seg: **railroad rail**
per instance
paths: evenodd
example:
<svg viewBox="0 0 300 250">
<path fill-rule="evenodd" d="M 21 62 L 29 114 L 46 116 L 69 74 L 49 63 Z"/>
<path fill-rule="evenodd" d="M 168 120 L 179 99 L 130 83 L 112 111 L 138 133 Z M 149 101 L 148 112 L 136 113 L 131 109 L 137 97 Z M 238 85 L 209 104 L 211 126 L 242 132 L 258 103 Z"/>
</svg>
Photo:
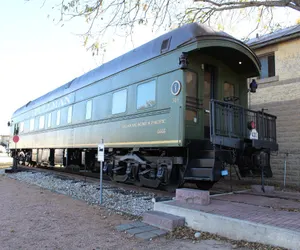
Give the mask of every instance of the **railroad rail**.
<svg viewBox="0 0 300 250">
<path fill-rule="evenodd" d="M 66 178 L 66 180 L 70 179 L 78 181 L 82 181 L 87 183 L 91 183 L 95 184 L 95 183 L 99 182 L 100 177 L 100 173 L 84 172 L 73 172 L 69 170 L 64 168 L 46 167 L 41 166 L 35 167 L 20 165 L 16 168 L 20 171 L 27 171 L 38 172 L 51 173 L 57 176 L 62 179 Z M 168 199 L 172 199 L 175 195 L 174 192 L 165 190 L 155 189 L 144 187 L 140 187 L 133 185 L 129 184 L 119 183 L 112 181 L 109 177 L 104 175 L 103 184 L 108 184 L 120 188 L 127 190 L 131 190 L 141 192 L 145 192 L 154 193 L 156 197 Z"/>
<path fill-rule="evenodd" d="M 229 187 L 227 181 L 230 180 L 226 180 L 218 186 L 213 187 L 210 191 L 211 196 L 217 199 L 225 200 L 221 197 L 225 197 L 231 194 L 248 195 L 260 197 L 272 198 L 296 202 L 300 202 L 298 194 L 300 192 L 280 192 L 282 193 L 275 192 L 274 194 L 270 193 L 256 193 L 251 191 L 249 186 L 250 182 L 247 183 L 235 180 L 233 180 L 233 190 L 228 189 Z M 80 181 L 93 184 L 97 183 L 99 180 L 99 173 L 83 172 L 72 172 L 65 169 L 44 167 L 33 167 L 21 165 L 18 165 L 18 171 L 24 171 L 39 172 L 50 173 L 56 176 L 61 179 L 66 180 L 71 180 Z M 123 190 L 148 193 L 153 193 L 156 201 L 167 200 L 171 200 L 175 195 L 175 191 L 169 191 L 165 190 L 155 189 L 144 187 L 140 187 L 130 184 L 119 183 L 112 181 L 107 177 L 103 181 L 104 184 L 113 186 L 111 188 L 123 189 Z M 183 187 L 185 187 L 197 189 L 196 185 L 194 186 L 189 183 Z M 247 204 L 247 201 L 237 201 L 233 200 L 230 202 L 237 203 L 242 203 Z M 300 208 L 293 208 L 294 212 L 299 212 Z M 251 204 L 257 206 L 261 206 L 261 204 Z M 280 207 L 279 210 L 287 210 Z"/>
<path fill-rule="evenodd" d="M 72 168 L 64 168 L 44 166 L 30 166 L 18 165 L 17 169 L 21 171 L 44 172 L 48 172 L 56 175 L 60 178 L 73 179 L 79 181 L 83 181 L 89 183 L 94 183 L 99 182 L 100 177 L 100 173 L 94 173 L 87 170 L 85 171 L 72 171 Z M 110 179 L 107 175 L 103 175 L 103 184 L 109 184 L 127 190 L 131 190 L 141 192 L 146 192 L 153 193 L 160 199 L 171 199 L 175 197 L 175 193 L 176 187 L 172 188 L 164 189 L 162 188 L 158 189 L 154 189 L 146 187 L 140 187 L 133 184 L 116 182 Z M 249 183 L 245 182 L 245 183 L 238 180 L 224 180 L 210 190 L 211 195 L 228 194 L 236 191 L 238 192 L 242 192 L 249 188 Z M 198 189 L 196 185 L 192 183 L 185 183 L 183 187 L 187 188 Z"/>
</svg>

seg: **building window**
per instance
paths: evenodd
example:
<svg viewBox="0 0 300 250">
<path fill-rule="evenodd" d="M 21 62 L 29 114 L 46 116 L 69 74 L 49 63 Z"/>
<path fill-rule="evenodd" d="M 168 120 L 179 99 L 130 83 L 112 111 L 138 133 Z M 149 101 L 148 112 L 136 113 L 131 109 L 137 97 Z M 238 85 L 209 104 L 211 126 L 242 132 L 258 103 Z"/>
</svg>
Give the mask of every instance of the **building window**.
<svg viewBox="0 0 300 250">
<path fill-rule="evenodd" d="M 60 110 L 57 111 L 56 124 L 57 126 L 60 125 Z"/>
<path fill-rule="evenodd" d="M 20 122 L 20 132 L 23 132 L 24 130 L 24 122 Z"/>
<path fill-rule="evenodd" d="M 91 119 L 92 115 L 92 100 L 90 100 L 86 102 L 86 112 L 85 119 Z"/>
<path fill-rule="evenodd" d="M 114 93 L 113 92 L 112 103 L 112 114 L 116 114 L 125 112 L 126 111 L 127 99 L 127 90 L 125 89 Z"/>
<path fill-rule="evenodd" d="M 261 64 L 261 74 L 260 78 L 262 79 L 275 76 L 275 58 L 274 53 L 272 54 L 267 55 L 260 57 L 259 57 Z"/>
<path fill-rule="evenodd" d="M 51 125 L 52 113 L 49 113 L 48 116 L 48 121 L 47 122 L 48 128 L 52 126 Z"/>
<path fill-rule="evenodd" d="M 44 116 L 40 116 L 39 121 L 39 129 L 43 129 L 44 127 L 45 121 L 45 117 Z"/>
<path fill-rule="evenodd" d="M 137 90 L 137 109 L 143 109 L 153 107 L 156 103 L 156 84 L 155 80 L 150 82 L 138 85 Z"/>
<path fill-rule="evenodd" d="M 30 131 L 33 131 L 34 129 L 34 119 L 31 119 L 30 122 Z"/>
<path fill-rule="evenodd" d="M 67 122 L 70 123 L 72 122 L 72 106 L 69 106 L 68 109 L 68 113 Z"/>
</svg>

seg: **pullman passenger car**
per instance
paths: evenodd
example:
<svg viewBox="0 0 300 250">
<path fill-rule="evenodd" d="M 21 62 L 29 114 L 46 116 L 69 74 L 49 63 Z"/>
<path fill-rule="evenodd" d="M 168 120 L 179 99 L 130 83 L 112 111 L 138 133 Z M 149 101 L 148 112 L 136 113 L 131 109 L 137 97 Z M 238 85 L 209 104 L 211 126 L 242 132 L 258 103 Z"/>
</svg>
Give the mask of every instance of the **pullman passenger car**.
<svg viewBox="0 0 300 250">
<path fill-rule="evenodd" d="M 80 168 L 86 166 L 93 171 L 99 171 L 99 162 L 97 162 L 97 147 L 103 138 L 106 149 L 103 171 L 116 181 L 133 183 L 150 187 L 166 186 L 173 185 L 178 186 L 185 181 L 195 182 L 199 188 L 208 189 L 223 176 L 225 164 L 237 164 L 241 174 L 245 176 L 258 172 L 268 176 L 272 175 L 269 158 L 270 151 L 279 149 L 276 140 L 276 117 L 261 111 L 247 110 L 249 90 L 247 84 L 247 78 L 259 76 L 260 62 L 252 50 L 244 44 L 223 32 L 217 32 L 206 26 L 192 23 L 165 34 L 91 71 L 48 93 L 18 109 L 12 116 L 11 133 L 20 137 L 16 152 L 20 160 L 51 166 L 59 165 L 67 167 L 71 165 Z M 255 92 L 254 85 L 251 91 Z"/>
</svg>

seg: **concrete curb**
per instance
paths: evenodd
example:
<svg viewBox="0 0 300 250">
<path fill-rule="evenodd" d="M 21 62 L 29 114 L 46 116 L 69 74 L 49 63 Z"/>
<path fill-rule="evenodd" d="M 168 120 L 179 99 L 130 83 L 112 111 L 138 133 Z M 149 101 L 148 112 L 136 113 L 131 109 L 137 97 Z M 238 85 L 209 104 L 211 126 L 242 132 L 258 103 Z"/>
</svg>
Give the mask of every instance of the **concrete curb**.
<svg viewBox="0 0 300 250">
<path fill-rule="evenodd" d="M 237 219 L 213 214 L 191 209 L 176 206 L 172 204 L 167 204 L 173 201 L 168 201 L 164 202 L 159 202 L 154 204 L 154 210 L 169 213 L 175 215 L 185 217 L 186 225 L 192 229 L 204 231 L 215 234 L 235 240 L 243 240 L 287 248 L 290 249 L 295 250 L 299 249 L 300 243 L 300 232 L 290 230 L 278 227 L 271 226 Z"/>
</svg>

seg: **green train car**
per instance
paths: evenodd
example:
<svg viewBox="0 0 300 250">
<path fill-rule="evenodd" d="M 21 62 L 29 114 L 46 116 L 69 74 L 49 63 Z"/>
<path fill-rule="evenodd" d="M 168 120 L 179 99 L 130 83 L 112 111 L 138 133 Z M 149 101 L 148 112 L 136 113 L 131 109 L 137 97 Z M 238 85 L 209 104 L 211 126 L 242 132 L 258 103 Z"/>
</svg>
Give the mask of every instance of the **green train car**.
<svg viewBox="0 0 300 250">
<path fill-rule="evenodd" d="M 83 75 L 27 104 L 15 111 L 10 122 L 12 135 L 19 135 L 20 139 L 17 145 L 17 150 L 12 149 L 14 155 L 18 155 L 20 161 L 49 166 L 60 165 L 66 167 L 75 166 L 79 169 L 86 167 L 92 171 L 99 171 L 99 163 L 97 159 L 97 146 L 103 139 L 105 146 L 105 159 L 103 171 L 116 181 L 156 188 L 162 186 L 179 186 L 185 182 L 195 182 L 199 188 L 208 189 L 226 174 L 225 164 L 237 164 L 243 177 L 255 173 L 262 173 L 266 176 L 272 176 L 270 164 L 270 152 L 278 150 L 276 139 L 276 117 L 261 111 L 247 110 L 249 92 L 255 92 L 257 87 L 254 80 L 248 87 L 247 79 L 258 76 L 260 72 L 260 62 L 252 50 L 241 42 L 223 32 L 217 32 L 206 26 L 192 23 L 171 31 Z"/>
</svg>

